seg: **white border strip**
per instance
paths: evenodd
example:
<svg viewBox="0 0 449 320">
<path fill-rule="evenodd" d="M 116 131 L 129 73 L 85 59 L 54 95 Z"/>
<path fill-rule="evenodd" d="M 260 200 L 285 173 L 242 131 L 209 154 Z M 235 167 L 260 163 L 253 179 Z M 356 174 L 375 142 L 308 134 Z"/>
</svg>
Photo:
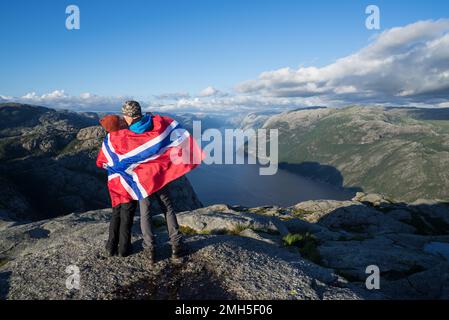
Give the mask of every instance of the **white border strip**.
<svg viewBox="0 0 449 320">
<path fill-rule="evenodd" d="M 168 136 L 174 128 L 178 125 L 177 121 L 173 120 L 169 126 L 157 137 L 153 139 L 123 155 L 120 155 L 113 151 L 118 155 L 119 161 L 134 156 L 138 154 L 146 149 L 151 147 L 160 142 Z"/>
</svg>

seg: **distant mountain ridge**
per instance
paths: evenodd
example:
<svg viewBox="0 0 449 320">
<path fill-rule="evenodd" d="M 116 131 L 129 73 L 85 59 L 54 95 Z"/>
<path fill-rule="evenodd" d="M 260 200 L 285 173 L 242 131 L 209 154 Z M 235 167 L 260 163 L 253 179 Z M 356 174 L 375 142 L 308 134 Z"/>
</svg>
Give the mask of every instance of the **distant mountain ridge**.
<svg viewBox="0 0 449 320">
<path fill-rule="evenodd" d="M 420 199 L 438 199 L 447 200 L 449 196 L 449 109 L 388 108 L 374 107 L 349 107 L 342 109 L 317 108 L 291 111 L 279 114 L 253 113 L 241 118 L 240 124 L 246 128 L 274 128 L 280 131 L 280 167 L 311 178 L 358 191 L 381 193 L 396 200 L 411 202 Z M 56 215 L 102 208 L 110 206 L 105 186 L 104 172 L 96 168 L 94 162 L 104 132 L 98 125 L 98 113 L 80 113 L 12 103 L 2 103 L 0 107 L 0 175 L 0 216 L 11 216 L 36 219 L 49 217 L 39 215 L 50 212 Z M 191 129 L 191 121 L 198 119 L 205 119 L 204 128 L 229 125 L 233 120 L 232 116 L 220 118 L 187 114 L 174 115 L 187 128 Z M 181 182 L 176 193 L 182 196 L 188 205 L 183 210 L 195 208 L 200 202 L 187 180 Z"/>
<path fill-rule="evenodd" d="M 98 125 L 99 116 L 95 113 L 79 113 L 36 106 L 6 103 L 0 105 L 0 191 L 0 217 L 13 220 L 37 220 L 75 212 L 105 208 L 111 206 L 106 184 L 106 173 L 96 167 L 95 160 L 105 134 L 104 130 Z M 187 179 L 181 178 L 171 185 L 170 191 L 177 202 L 175 206 L 180 210 L 187 210 L 201 207 L 201 203 Z M 158 206 L 154 200 L 156 210 Z"/>
<path fill-rule="evenodd" d="M 290 111 L 267 118 L 262 127 L 267 128 L 279 129 L 279 159 L 282 167 L 305 176 L 339 185 L 361 189 L 367 192 L 381 193 L 398 200 L 411 201 L 419 199 L 449 199 L 449 109 L 390 108 L 353 106 L 341 109 L 325 109 Z M 331 166 L 338 170 L 343 178 L 342 182 L 334 181 L 321 173 L 313 171 L 313 163 L 326 166 Z"/>
</svg>

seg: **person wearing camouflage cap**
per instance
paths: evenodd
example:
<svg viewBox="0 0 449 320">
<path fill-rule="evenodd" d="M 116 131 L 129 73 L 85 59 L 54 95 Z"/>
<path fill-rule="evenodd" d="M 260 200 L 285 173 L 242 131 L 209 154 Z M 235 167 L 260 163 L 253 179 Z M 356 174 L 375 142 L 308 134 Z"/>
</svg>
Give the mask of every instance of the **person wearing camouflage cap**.
<svg viewBox="0 0 449 320">
<path fill-rule="evenodd" d="M 124 117 L 126 122 L 130 125 L 137 120 L 138 121 L 142 116 L 142 112 L 140 104 L 136 101 L 126 101 L 122 107 L 122 113 Z"/>
</svg>

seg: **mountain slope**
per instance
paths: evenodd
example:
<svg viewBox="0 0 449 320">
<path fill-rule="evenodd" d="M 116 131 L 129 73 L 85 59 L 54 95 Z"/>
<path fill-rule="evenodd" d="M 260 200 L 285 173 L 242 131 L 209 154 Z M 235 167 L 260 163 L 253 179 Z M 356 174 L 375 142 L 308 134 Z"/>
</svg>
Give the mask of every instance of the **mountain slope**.
<svg viewBox="0 0 449 320">
<path fill-rule="evenodd" d="M 396 199 L 411 201 L 421 198 L 428 199 L 449 199 L 449 125 L 449 113 L 447 109 L 434 110 L 430 109 L 363 107 L 349 107 L 342 109 L 325 109 L 289 112 L 274 116 L 267 120 L 263 127 L 279 129 L 279 161 L 284 163 L 285 168 L 304 175 L 336 184 L 342 183 L 320 174 L 305 164 L 312 162 L 332 166 L 339 170 L 343 177 L 344 187 L 357 187 L 369 192 L 376 192 L 385 194 Z"/>
<path fill-rule="evenodd" d="M 94 113 L 78 113 L 20 104 L 0 104 L 0 189 L 0 217 L 6 217 L 13 220 L 38 220 L 70 213 L 110 207 L 109 195 L 107 191 L 105 171 L 96 167 L 95 160 L 105 134 L 104 130 L 98 125 L 98 115 Z M 174 198 L 179 199 L 177 210 L 187 210 L 202 207 L 187 178 L 182 177 L 171 185 L 170 192 Z M 157 201 L 153 201 L 155 210 L 159 210 Z"/>
</svg>

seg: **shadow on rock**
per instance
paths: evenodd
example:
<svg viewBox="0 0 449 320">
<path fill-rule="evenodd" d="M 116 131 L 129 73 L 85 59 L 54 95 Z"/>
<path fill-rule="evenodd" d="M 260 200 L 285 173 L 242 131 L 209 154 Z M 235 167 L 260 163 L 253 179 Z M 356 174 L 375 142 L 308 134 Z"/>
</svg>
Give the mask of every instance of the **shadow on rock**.
<svg viewBox="0 0 449 320">
<path fill-rule="evenodd" d="M 6 300 L 8 295 L 9 289 L 9 282 L 11 274 L 12 273 L 8 271 L 6 272 L 0 272 L 0 300 Z"/>
<path fill-rule="evenodd" d="M 168 264 L 161 273 L 148 279 L 142 279 L 137 282 L 122 288 L 114 293 L 117 299 L 160 300 L 226 300 L 235 299 L 235 296 L 224 289 L 214 272 L 208 269 L 206 265 L 200 261 L 196 261 L 193 263 L 187 264 Z"/>
</svg>

